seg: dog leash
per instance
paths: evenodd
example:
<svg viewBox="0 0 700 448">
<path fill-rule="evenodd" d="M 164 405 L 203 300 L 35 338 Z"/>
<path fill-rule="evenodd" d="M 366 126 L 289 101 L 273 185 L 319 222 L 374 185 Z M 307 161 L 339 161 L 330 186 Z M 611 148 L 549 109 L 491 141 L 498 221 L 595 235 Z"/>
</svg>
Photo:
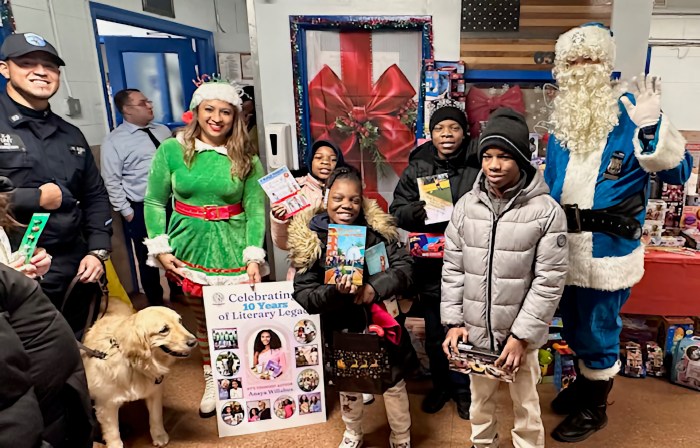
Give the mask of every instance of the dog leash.
<svg viewBox="0 0 700 448">
<path fill-rule="evenodd" d="M 97 295 L 94 295 L 90 301 L 86 321 L 83 330 L 83 337 L 93 323 L 92 318 L 93 314 L 94 316 L 97 299 Z M 85 352 L 88 356 L 100 359 L 104 359 L 107 357 L 107 353 L 97 350 L 92 349 L 86 346 L 80 341 L 76 341 L 80 350 Z M 75 287 L 80 280 L 81 274 L 74 276 L 67 289 L 62 302 L 60 310 L 62 314 L 66 304 Z M 100 277 L 97 282 L 105 302 L 105 308 L 103 313 L 96 320 L 104 316 L 107 310 L 109 303 L 109 295 L 107 287 L 107 282 L 103 281 L 103 277 Z"/>
</svg>

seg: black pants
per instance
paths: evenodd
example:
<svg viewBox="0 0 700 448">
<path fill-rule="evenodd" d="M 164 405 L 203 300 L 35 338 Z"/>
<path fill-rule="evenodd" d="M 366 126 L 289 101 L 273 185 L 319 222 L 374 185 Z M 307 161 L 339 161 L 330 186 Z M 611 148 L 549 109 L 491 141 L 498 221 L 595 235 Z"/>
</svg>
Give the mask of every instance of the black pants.
<svg viewBox="0 0 700 448">
<path fill-rule="evenodd" d="M 77 283 L 69 297 L 64 301 L 67 290 L 72 280 L 76 277 L 80 263 L 88 252 L 86 243 L 82 241 L 77 241 L 72 244 L 45 248 L 52 257 L 51 267 L 40 283 L 42 290 L 65 318 L 78 338 L 81 336 L 87 319 L 90 303 L 97 294 L 101 295 L 99 285 L 95 283 Z M 95 308 L 99 311 L 99 305 Z"/>
<path fill-rule="evenodd" d="M 160 273 L 158 268 L 154 268 L 147 265 L 148 250 L 144 243 L 144 239 L 147 238 L 147 234 L 144 216 L 144 204 L 141 202 L 131 202 L 131 206 L 134 211 L 133 219 L 129 222 L 124 221 L 128 235 L 134 244 L 135 252 L 138 263 L 142 287 L 147 297 L 149 304 L 153 306 L 159 306 L 163 305 L 163 289 L 160 283 Z"/>
<path fill-rule="evenodd" d="M 446 334 L 440 318 L 440 297 L 423 294 L 420 301 L 424 311 L 426 338 L 425 350 L 429 359 L 431 376 L 434 388 L 439 389 L 445 389 L 455 394 L 464 393 L 469 393 L 470 381 L 468 375 L 463 374 L 449 370 L 449 364 L 446 356 L 442 349 L 442 345 Z"/>
</svg>

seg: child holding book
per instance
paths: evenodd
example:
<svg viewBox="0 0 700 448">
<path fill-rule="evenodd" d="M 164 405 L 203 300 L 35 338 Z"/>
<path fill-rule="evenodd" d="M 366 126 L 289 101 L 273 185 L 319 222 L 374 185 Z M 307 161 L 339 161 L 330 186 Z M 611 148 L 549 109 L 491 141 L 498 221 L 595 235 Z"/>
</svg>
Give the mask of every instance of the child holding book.
<svg viewBox="0 0 700 448">
<path fill-rule="evenodd" d="M 509 384 L 515 417 L 512 439 L 515 447 L 544 447 L 544 431 L 536 385 L 540 377 L 537 350 L 547 339 L 549 325 L 563 292 L 568 268 L 567 224 L 563 210 L 551 197 L 541 173 L 530 165 L 529 133 L 524 117 L 511 109 L 501 108 L 492 114 L 479 141 L 478 152 L 482 168 L 473 189 L 458 201 L 446 232 L 442 287 L 441 315 L 443 323 L 450 328 L 443 344 L 444 354 L 456 353 L 459 339 L 478 348 L 501 354 L 495 365 L 517 373 L 514 382 Z M 471 406 L 472 442 L 477 448 L 498 446 L 496 411 L 496 394 L 500 381 L 482 376 L 471 374 Z"/>
<path fill-rule="evenodd" d="M 402 175 L 395 189 L 390 211 L 396 218 L 399 227 L 410 232 L 443 234 L 448 222 L 426 224 L 425 202 L 420 200 L 418 178 L 444 174 L 448 175 L 453 204 L 471 189 L 479 170 L 475 146 L 469 138 L 466 114 L 447 100 L 443 100 L 445 105 L 435 110 L 431 116 L 429 125 L 431 140 L 420 146 L 411 153 L 408 166 Z M 433 388 L 423 400 L 422 410 L 427 413 L 436 413 L 452 398 L 456 402 L 458 414 L 462 419 L 469 419 L 470 398 L 468 377 L 450 372 L 441 348 L 445 333 L 440 317 L 440 310 L 442 258 L 422 258 L 423 251 L 417 242 L 410 248 L 415 262 L 413 273 L 415 286 L 425 318 L 426 340 L 426 350 L 429 361 Z M 443 189 L 437 178 L 434 185 L 439 189 Z"/>
<path fill-rule="evenodd" d="M 329 141 L 321 140 L 315 142 L 305 156 L 305 164 L 309 174 L 295 179 L 301 188 L 301 192 L 311 204 L 311 208 L 315 209 L 323 203 L 323 197 L 325 190 L 325 183 L 334 169 L 344 165 L 343 153 Z M 288 250 L 288 228 L 290 220 L 285 218 L 287 211 L 283 204 L 272 204 L 271 209 L 271 236 L 274 245 L 283 250 Z M 287 280 L 293 279 L 294 271 L 290 269 Z"/>
<path fill-rule="evenodd" d="M 354 168 L 344 167 L 335 170 L 328 180 L 328 210 L 313 216 L 312 212 L 303 212 L 292 220 L 289 230 L 290 259 L 297 272 L 294 279 L 294 297 L 309 313 L 321 315 L 325 335 L 324 339 L 331 348 L 333 331 L 364 332 L 368 323 L 368 307 L 405 292 L 411 285 L 411 270 L 412 260 L 406 249 L 398 241 L 398 233 L 392 217 L 382 211 L 376 202 L 362 197 L 362 183 L 359 173 Z M 365 248 L 384 243 L 388 259 L 388 269 L 370 276 L 365 264 L 361 286 L 354 285 L 349 274 L 342 275 L 339 284 L 325 284 L 325 265 L 329 224 L 340 224 L 366 227 Z M 408 397 L 401 371 L 414 359 L 410 339 L 404 335 L 397 346 L 389 343 L 393 377 L 397 382 L 384 393 L 384 401 L 391 430 L 390 447 L 395 448 L 410 448 L 410 418 Z M 339 448 L 359 448 L 363 442 L 362 419 L 363 409 L 362 394 L 341 391 L 342 415 L 346 428 Z"/>
</svg>

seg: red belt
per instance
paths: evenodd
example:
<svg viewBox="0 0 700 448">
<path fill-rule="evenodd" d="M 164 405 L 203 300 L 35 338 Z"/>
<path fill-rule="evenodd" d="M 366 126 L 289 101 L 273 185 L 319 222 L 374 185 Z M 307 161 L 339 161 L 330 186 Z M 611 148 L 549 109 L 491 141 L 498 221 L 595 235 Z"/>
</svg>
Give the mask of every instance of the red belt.
<svg viewBox="0 0 700 448">
<path fill-rule="evenodd" d="M 209 221 L 226 220 L 243 212 L 242 204 L 240 203 L 222 206 L 196 206 L 188 205 L 176 200 L 174 209 L 177 212 L 185 216 L 197 218 Z"/>
</svg>

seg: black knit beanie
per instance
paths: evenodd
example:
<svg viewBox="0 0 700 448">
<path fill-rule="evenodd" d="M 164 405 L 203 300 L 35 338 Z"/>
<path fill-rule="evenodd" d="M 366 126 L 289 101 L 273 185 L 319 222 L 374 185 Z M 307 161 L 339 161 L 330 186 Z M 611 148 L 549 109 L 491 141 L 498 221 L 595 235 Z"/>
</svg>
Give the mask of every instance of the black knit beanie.
<svg viewBox="0 0 700 448">
<path fill-rule="evenodd" d="M 462 128 L 466 136 L 468 132 L 467 118 L 465 112 L 458 108 L 453 106 L 446 106 L 436 109 L 433 113 L 430 119 L 429 125 L 429 129 L 431 133 L 437 124 L 445 120 L 452 120 L 458 123 Z"/>
<path fill-rule="evenodd" d="M 531 154 L 529 139 L 529 130 L 524 117 L 519 113 L 509 108 L 499 108 L 491 114 L 488 121 L 485 126 L 480 138 L 478 148 L 479 161 L 482 160 L 484 152 L 489 148 L 496 147 L 511 154 L 520 168 L 528 172 L 535 169 L 531 164 Z"/>
</svg>

